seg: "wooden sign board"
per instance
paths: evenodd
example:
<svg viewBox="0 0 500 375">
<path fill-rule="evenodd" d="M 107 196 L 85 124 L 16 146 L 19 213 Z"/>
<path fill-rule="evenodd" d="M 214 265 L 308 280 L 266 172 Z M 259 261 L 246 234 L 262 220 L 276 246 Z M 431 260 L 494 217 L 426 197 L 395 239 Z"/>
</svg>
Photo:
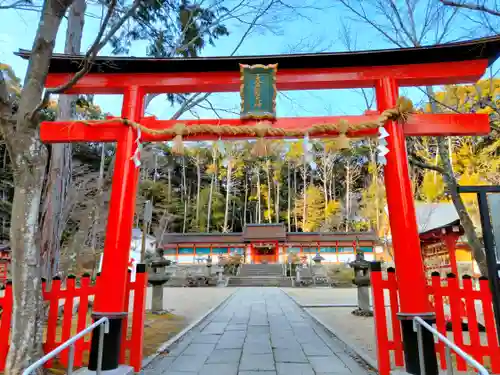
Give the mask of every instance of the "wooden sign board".
<svg viewBox="0 0 500 375">
<path fill-rule="evenodd" d="M 276 118 L 276 98 L 277 94 L 276 81 L 277 64 L 269 65 L 246 65 L 240 64 L 241 84 L 240 88 L 241 104 L 241 111 L 240 115 L 242 119 L 265 119 L 272 120 Z"/>
</svg>

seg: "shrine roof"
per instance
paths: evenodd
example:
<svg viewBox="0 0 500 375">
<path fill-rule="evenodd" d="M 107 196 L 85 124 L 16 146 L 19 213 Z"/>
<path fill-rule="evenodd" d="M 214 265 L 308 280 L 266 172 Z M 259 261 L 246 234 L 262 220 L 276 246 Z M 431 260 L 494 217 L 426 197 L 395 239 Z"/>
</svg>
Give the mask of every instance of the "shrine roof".
<svg viewBox="0 0 500 375">
<path fill-rule="evenodd" d="M 306 69 L 402 65 L 447 62 L 453 62 L 486 59 L 491 63 L 500 55 L 500 36 L 430 46 L 407 48 L 346 52 L 297 54 L 249 56 L 179 58 L 124 57 L 114 56 L 100 56 L 96 58 L 91 69 L 91 73 L 177 73 L 239 71 L 239 64 L 278 64 L 278 69 Z M 53 54 L 48 73 L 74 73 L 79 69 L 83 56 L 70 56 L 62 54 Z M 30 57 L 31 51 L 21 49 L 16 54 L 26 60 Z"/>
<path fill-rule="evenodd" d="M 317 242 L 350 242 L 358 240 L 372 242 L 373 244 L 378 243 L 378 238 L 376 234 L 372 232 L 327 232 L 323 233 L 305 232 L 285 232 L 285 237 L 277 239 L 276 236 L 267 232 L 257 238 L 246 238 L 245 233 L 249 233 L 244 228 L 244 232 L 234 233 L 165 233 L 162 238 L 162 245 L 177 244 L 224 244 L 241 245 L 251 242 L 256 242 L 277 241 L 284 243 L 312 243 L 313 245 Z M 273 225 L 268 227 L 273 229 Z"/>
<path fill-rule="evenodd" d="M 459 217 L 454 205 L 451 203 L 416 203 L 416 216 L 420 234 L 422 234 L 438 229 L 460 224 Z"/>
</svg>

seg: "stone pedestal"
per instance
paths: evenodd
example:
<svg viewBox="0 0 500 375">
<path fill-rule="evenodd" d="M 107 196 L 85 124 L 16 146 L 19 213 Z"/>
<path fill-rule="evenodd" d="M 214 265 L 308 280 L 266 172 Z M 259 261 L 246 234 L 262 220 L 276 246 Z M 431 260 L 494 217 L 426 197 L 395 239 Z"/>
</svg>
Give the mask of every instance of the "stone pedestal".
<svg viewBox="0 0 500 375">
<path fill-rule="evenodd" d="M 152 312 L 154 313 L 163 312 L 163 285 L 156 285 L 152 287 Z"/>
<path fill-rule="evenodd" d="M 369 287 L 365 286 L 361 286 L 357 288 L 358 307 L 360 311 L 371 312 L 370 301 L 370 292 Z"/>
</svg>

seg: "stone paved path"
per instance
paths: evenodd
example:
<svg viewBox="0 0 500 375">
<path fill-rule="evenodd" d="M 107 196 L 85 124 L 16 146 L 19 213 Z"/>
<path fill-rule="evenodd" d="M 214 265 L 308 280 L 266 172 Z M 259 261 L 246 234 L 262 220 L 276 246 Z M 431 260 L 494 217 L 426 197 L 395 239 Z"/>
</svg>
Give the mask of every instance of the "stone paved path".
<svg viewBox="0 0 500 375">
<path fill-rule="evenodd" d="M 366 375 L 372 373 L 364 364 L 345 348 L 343 344 L 317 324 L 283 292 L 277 288 L 240 288 L 225 303 L 195 329 L 183 338 L 171 351 L 168 355 L 159 357 L 143 370 L 144 375 L 285 375 L 346 374 Z"/>
</svg>

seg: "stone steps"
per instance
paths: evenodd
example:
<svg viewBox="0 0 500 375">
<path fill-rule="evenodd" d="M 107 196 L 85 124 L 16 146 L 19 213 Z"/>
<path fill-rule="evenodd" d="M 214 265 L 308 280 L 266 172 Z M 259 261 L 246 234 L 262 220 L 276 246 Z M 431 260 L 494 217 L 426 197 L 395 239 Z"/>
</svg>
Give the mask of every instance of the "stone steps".
<svg viewBox="0 0 500 375">
<path fill-rule="evenodd" d="M 278 264 L 243 264 L 239 276 L 243 276 L 247 277 L 254 276 L 282 276 L 283 272 L 282 265 Z"/>
<path fill-rule="evenodd" d="M 269 287 L 273 286 L 278 287 L 292 287 L 292 282 L 290 278 L 286 278 L 281 276 L 277 277 L 267 276 L 252 276 L 248 277 L 234 276 L 229 279 L 227 286 L 248 287 L 256 287 L 254 286 Z"/>
</svg>

